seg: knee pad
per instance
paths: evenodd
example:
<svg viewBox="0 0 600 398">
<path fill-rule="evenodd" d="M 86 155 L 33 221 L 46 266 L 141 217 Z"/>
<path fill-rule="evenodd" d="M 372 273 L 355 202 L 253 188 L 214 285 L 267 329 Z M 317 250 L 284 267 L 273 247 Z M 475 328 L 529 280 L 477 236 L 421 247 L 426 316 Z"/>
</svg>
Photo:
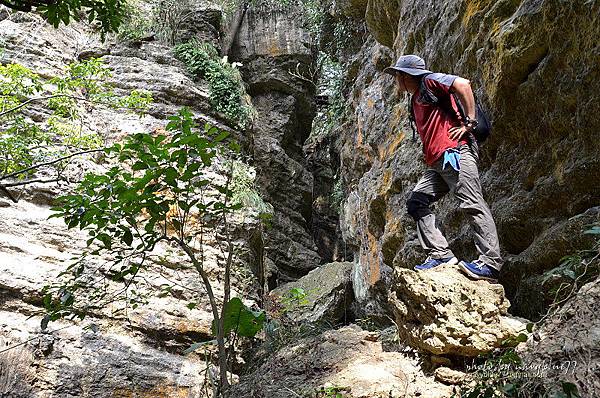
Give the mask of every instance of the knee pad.
<svg viewBox="0 0 600 398">
<path fill-rule="evenodd" d="M 407 212 L 416 222 L 420 219 L 430 214 L 431 214 L 430 205 L 433 200 L 433 196 L 420 192 L 416 192 L 412 191 L 410 196 L 406 203 L 407 207 Z"/>
</svg>

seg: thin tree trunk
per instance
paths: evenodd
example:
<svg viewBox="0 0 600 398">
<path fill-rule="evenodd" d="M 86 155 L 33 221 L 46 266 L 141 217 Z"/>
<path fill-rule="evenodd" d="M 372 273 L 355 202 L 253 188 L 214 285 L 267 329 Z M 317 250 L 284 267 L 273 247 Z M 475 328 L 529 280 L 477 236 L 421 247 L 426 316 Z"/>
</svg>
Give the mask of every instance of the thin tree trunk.
<svg viewBox="0 0 600 398">
<path fill-rule="evenodd" d="M 206 288 L 216 325 L 219 325 L 217 332 L 218 360 L 219 364 L 220 383 L 219 387 L 222 395 L 226 397 L 229 385 L 227 378 L 227 354 L 225 348 L 222 323 L 218 308 L 212 287 L 208 276 L 203 269 L 201 264 L 196 258 L 190 247 L 185 244 L 182 240 L 177 239 L 177 242 L 186 253 L 191 260 L 195 268 L 201 277 Z"/>
</svg>

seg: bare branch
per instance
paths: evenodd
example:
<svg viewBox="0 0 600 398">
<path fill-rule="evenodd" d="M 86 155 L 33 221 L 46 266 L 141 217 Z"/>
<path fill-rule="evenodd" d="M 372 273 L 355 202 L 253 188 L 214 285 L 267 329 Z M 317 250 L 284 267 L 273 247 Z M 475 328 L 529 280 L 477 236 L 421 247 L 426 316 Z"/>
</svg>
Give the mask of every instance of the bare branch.
<svg viewBox="0 0 600 398">
<path fill-rule="evenodd" d="M 35 183 L 49 183 L 62 181 L 64 179 L 58 178 L 54 178 L 56 179 L 37 179 L 21 181 L 14 182 L 10 183 L 2 184 L 0 186 L 6 187 L 10 187 L 21 186 L 30 184 Z"/>
<path fill-rule="evenodd" d="M 20 170 L 1 176 L 0 175 L 0 180 L 4 180 L 8 178 L 12 178 L 19 175 L 38 168 L 54 164 L 71 158 L 80 155 L 91 153 L 100 152 L 105 150 L 105 147 L 100 149 L 94 149 L 86 150 L 74 153 L 54 160 L 41 163 L 28 167 L 24 169 Z"/>
</svg>

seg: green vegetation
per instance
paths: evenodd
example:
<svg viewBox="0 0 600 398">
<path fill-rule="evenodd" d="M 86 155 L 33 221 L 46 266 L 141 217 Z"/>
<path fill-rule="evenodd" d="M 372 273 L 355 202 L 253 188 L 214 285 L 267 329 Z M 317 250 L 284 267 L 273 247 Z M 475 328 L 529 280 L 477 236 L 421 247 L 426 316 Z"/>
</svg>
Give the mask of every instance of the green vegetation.
<svg viewBox="0 0 600 398">
<path fill-rule="evenodd" d="M 585 250 L 581 250 L 576 253 L 563 257 L 558 266 L 544 273 L 542 277 L 542 284 L 548 288 L 548 292 L 554 297 L 553 302 L 550 306 L 549 314 L 556 309 L 575 294 L 581 286 L 596 278 L 600 273 L 600 223 L 589 225 L 583 233 L 595 237 L 595 242 L 590 249 Z"/>
<path fill-rule="evenodd" d="M 320 110 L 313 121 L 313 125 L 309 139 L 311 141 L 328 136 L 332 131 L 334 127 L 338 126 L 345 115 L 347 108 L 343 90 L 344 84 L 343 78 L 344 74 L 343 66 L 338 62 L 334 61 L 330 56 L 324 53 L 320 53 L 318 61 L 320 76 L 317 87 L 317 92 L 321 95 L 327 96 L 328 104 L 324 109 Z"/>
<path fill-rule="evenodd" d="M 118 38 L 123 41 L 138 40 L 150 34 L 155 30 L 156 26 L 155 17 L 156 19 L 155 11 L 151 12 L 147 12 L 143 9 L 142 0 L 129 0 L 126 4 L 125 15 L 117 33 Z"/>
<path fill-rule="evenodd" d="M 189 72 L 198 78 L 204 79 L 209 83 L 211 105 L 215 111 L 223 114 L 228 121 L 240 128 L 248 127 L 253 110 L 245 101 L 246 94 L 240 74 L 236 64 L 231 64 L 225 59 L 220 58 L 216 49 L 211 44 L 192 41 L 175 46 L 175 53 L 178 59 L 185 63 Z"/>
<path fill-rule="evenodd" d="M 307 298 L 308 294 L 304 289 L 300 288 L 291 288 L 285 295 L 281 297 L 281 302 L 284 308 L 284 312 L 290 312 L 302 307 L 308 306 L 310 302 Z"/>
<path fill-rule="evenodd" d="M 328 386 L 326 387 L 322 387 L 316 391 L 315 390 L 316 397 L 321 398 L 344 398 L 344 392 L 351 392 L 351 387 L 335 386 Z"/>
<path fill-rule="evenodd" d="M 236 156 L 238 145 L 229 140 L 229 133 L 208 125 L 198 129 L 190 112 L 183 108 L 178 115 L 171 116 L 166 128 L 168 134 L 137 134 L 128 137 L 123 144 L 115 144 L 105 150 L 108 162 L 114 165 L 104 173 L 88 173 L 74 193 L 59 198 L 53 217 L 62 217 L 69 228 L 77 228 L 88 232 L 87 248 L 61 275 L 60 281 L 44 289 L 44 305 L 48 313 L 41 324 L 45 328 L 49 322 L 65 317 L 84 319 L 89 312 L 105 308 L 108 303 L 119 301 L 133 309 L 147 301 L 147 295 L 138 291 L 137 283 L 149 266 L 148 260 L 159 244 L 174 247 L 184 252 L 203 283 L 204 288 L 199 297 L 206 291 L 214 319 L 213 329 L 217 346 L 220 375 L 218 393 L 226 397 L 228 385 L 227 374 L 229 358 L 237 337 L 252 337 L 260 330 L 265 319 L 265 313 L 250 310 L 237 298 L 230 298 L 230 278 L 235 248 L 232 242 L 228 218 L 231 213 L 240 209 L 242 205 L 233 201 L 231 188 L 233 161 L 214 162 L 218 159 L 230 159 Z M 225 258 L 220 261 L 225 271 L 223 301 L 218 303 L 206 269 L 204 245 L 208 233 L 218 230 L 226 236 L 221 243 Z M 223 182 L 209 169 L 223 163 L 228 165 Z M 189 353 L 209 343 L 201 342 L 190 348 Z M 112 259 L 102 266 L 98 267 L 104 257 Z M 170 286 L 163 287 L 158 295 L 168 292 Z M 188 308 L 195 308 L 196 302 L 188 303 Z"/>
<path fill-rule="evenodd" d="M 3 128 L 0 132 L 0 181 L 11 179 L 18 182 L 2 183 L 4 187 L 25 185 L 31 182 L 42 182 L 46 180 L 30 179 L 42 166 L 52 172 L 56 176 L 49 181 L 58 181 L 68 159 L 81 152 L 98 151 L 103 144 L 101 139 L 96 133 L 83 131 L 81 108 L 84 103 L 88 108 L 100 104 L 111 107 L 120 107 L 139 112 L 145 110 L 153 98 L 148 92 L 135 91 L 126 97 L 115 96 L 108 82 L 111 72 L 99 59 L 92 59 L 73 63 L 68 66 L 64 75 L 48 79 L 44 79 L 29 69 L 19 64 L 0 65 L 0 124 Z M 44 123 L 36 121 L 32 117 L 39 109 L 39 103 L 46 103 L 51 112 Z"/>
<path fill-rule="evenodd" d="M 549 389 L 540 381 L 543 377 L 543 368 L 535 368 L 536 364 L 526 365 L 514 348 L 517 344 L 527 341 L 529 333 L 533 331 L 535 324 L 531 323 L 527 325 L 527 333 L 521 333 L 517 336 L 506 340 L 502 342 L 502 347 L 486 355 L 481 355 L 473 361 L 472 365 L 467 365 L 467 370 L 471 371 L 467 379 L 463 384 L 459 395 L 455 392 L 452 397 L 482 398 L 580 398 L 576 385 L 567 381 L 557 380 L 555 389 Z"/>
<path fill-rule="evenodd" d="M 126 13 L 126 0 L 37 0 L 33 1 L 27 0 L 2 0 L 0 4 L 19 11 L 30 12 L 34 10 L 41 13 L 44 18 L 55 27 L 59 26 L 61 22 L 65 24 L 69 24 L 71 20 L 79 21 L 82 17 L 82 13 L 85 13 L 85 18 L 91 23 L 95 24 L 99 27 L 103 40 L 107 33 L 116 32 L 121 24 Z"/>
</svg>

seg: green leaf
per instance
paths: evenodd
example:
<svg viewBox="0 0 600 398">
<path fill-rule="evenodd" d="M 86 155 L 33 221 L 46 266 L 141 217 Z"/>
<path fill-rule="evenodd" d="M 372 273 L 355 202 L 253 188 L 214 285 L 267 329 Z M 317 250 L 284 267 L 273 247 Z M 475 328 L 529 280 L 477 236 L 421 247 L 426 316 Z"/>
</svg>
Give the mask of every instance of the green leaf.
<svg viewBox="0 0 600 398">
<path fill-rule="evenodd" d="M 243 337 L 254 337 L 255 334 L 262 329 L 263 325 L 266 320 L 266 315 L 264 311 L 252 311 L 245 306 L 239 298 L 235 297 L 225 304 L 224 319 L 224 335 L 228 335 L 232 331 Z M 213 333 L 216 334 L 216 323 L 213 319 Z"/>
<path fill-rule="evenodd" d="M 131 231 L 130 229 L 126 229 L 122 237 L 122 240 L 126 245 L 131 246 L 133 240 L 133 236 Z"/>
<path fill-rule="evenodd" d="M 168 167 L 168 168 L 164 170 L 165 182 L 169 185 L 173 187 L 177 187 L 177 180 L 176 182 L 179 173 L 176 169 L 172 167 Z"/>
<path fill-rule="evenodd" d="M 525 333 L 521 333 L 516 337 L 516 341 L 519 342 L 526 342 L 528 337 Z"/>
<path fill-rule="evenodd" d="M 43 331 L 47 329 L 50 319 L 50 315 L 46 315 L 42 318 L 41 323 L 41 325 L 40 326 Z"/>
<path fill-rule="evenodd" d="M 531 322 L 527 324 L 526 328 L 527 332 L 532 333 L 535 325 L 533 322 Z"/>
<path fill-rule="evenodd" d="M 148 166 L 145 162 L 139 161 L 137 161 L 132 167 L 133 172 L 134 171 L 137 171 L 142 170 L 148 168 Z"/>
</svg>

